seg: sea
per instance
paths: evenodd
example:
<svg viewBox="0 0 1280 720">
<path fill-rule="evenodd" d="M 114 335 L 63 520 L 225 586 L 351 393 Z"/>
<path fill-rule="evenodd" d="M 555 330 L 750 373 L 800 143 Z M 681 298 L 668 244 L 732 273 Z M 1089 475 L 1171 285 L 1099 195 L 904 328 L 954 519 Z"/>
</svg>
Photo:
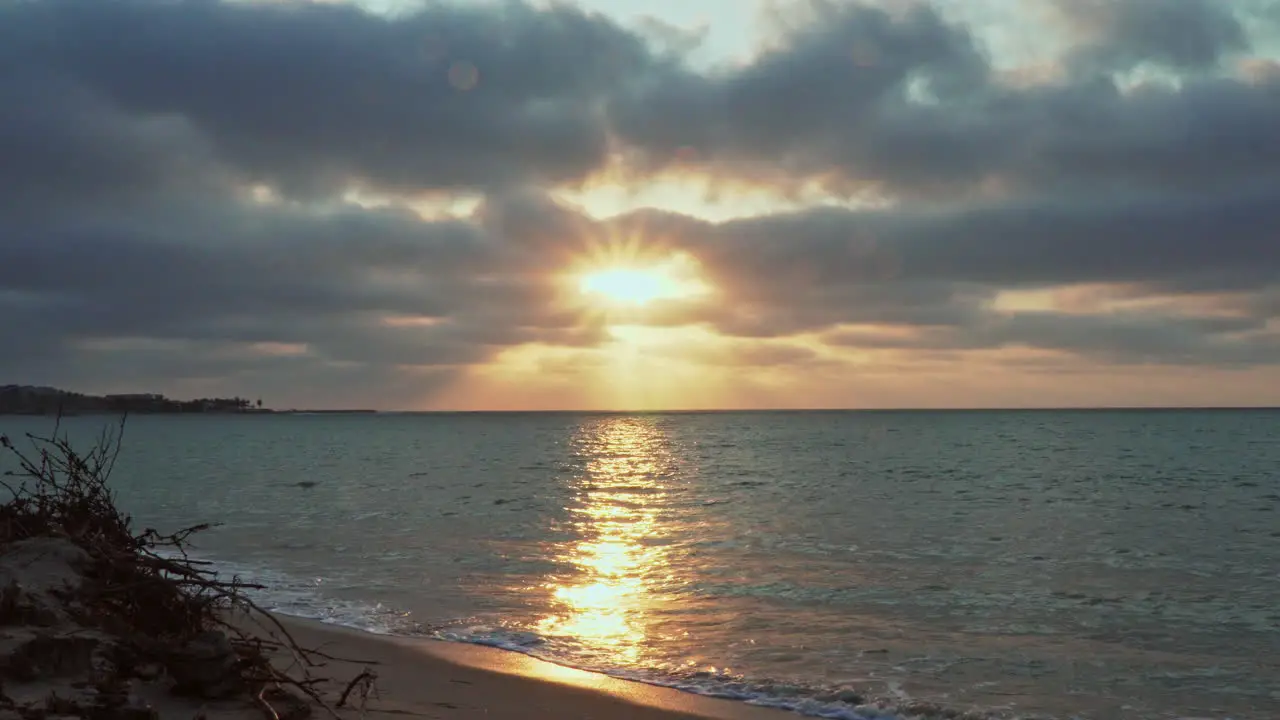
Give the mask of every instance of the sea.
<svg viewBox="0 0 1280 720">
<path fill-rule="evenodd" d="M 170 531 L 205 521 L 221 524 L 192 538 L 195 552 L 227 574 L 263 584 L 256 599 L 279 612 L 380 633 L 491 646 L 610 675 L 827 718 L 913 718 L 935 710 L 1001 717 L 1097 720 L 1280 719 L 1280 410 L 1116 411 L 779 412 L 643 414 L 509 413 L 136 416 L 128 419 L 111 482 L 138 526 Z M 108 416 L 64 418 L 58 430 L 82 448 L 118 420 Z M 0 418 L 0 433 L 52 432 L 51 418 Z"/>
</svg>

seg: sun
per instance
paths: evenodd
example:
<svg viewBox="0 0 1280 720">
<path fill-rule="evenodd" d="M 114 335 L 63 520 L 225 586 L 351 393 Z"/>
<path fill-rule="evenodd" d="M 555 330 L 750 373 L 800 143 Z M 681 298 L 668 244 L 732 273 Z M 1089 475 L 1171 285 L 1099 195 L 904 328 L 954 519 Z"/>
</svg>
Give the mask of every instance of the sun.
<svg viewBox="0 0 1280 720">
<path fill-rule="evenodd" d="M 585 273 L 579 280 L 579 290 L 585 295 L 592 296 L 613 304 L 625 306 L 644 306 L 656 300 L 683 297 L 688 292 L 677 282 L 660 268 L 607 268 Z"/>
<path fill-rule="evenodd" d="M 599 235 L 582 238 L 583 246 L 570 254 L 562 271 L 557 274 L 557 283 L 563 293 L 561 300 L 588 318 L 616 324 L 621 322 L 668 321 L 682 313 L 706 305 L 718 293 L 705 277 L 700 260 L 687 251 L 674 247 L 641 227 L 627 228 L 615 227 Z"/>
<path fill-rule="evenodd" d="M 577 276 L 577 289 L 591 304 L 605 308 L 630 309 L 644 308 L 663 301 L 694 301 L 711 290 L 696 274 L 696 270 L 688 256 L 674 255 L 661 262 L 650 264 L 609 264 L 580 271 Z"/>
</svg>

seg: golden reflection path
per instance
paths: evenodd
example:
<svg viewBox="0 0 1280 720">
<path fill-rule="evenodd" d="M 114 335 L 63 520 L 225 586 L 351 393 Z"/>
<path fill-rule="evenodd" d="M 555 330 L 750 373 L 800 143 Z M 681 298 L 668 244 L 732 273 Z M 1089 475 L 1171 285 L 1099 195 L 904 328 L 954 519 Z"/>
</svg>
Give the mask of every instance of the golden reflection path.
<svg viewBox="0 0 1280 720">
<path fill-rule="evenodd" d="M 551 612 L 538 623 L 538 632 L 545 636 L 571 639 L 593 651 L 607 655 L 614 661 L 637 662 L 654 623 L 654 614 L 663 603 L 654 586 L 668 578 L 667 550 L 659 543 L 666 533 L 660 514 L 667 495 L 666 481 L 670 476 L 671 451 L 664 433 L 646 418 L 601 418 L 583 427 L 575 440 L 579 453 L 588 458 L 584 474 L 575 479 L 579 489 L 577 505 L 571 509 L 575 541 L 561 548 L 559 560 L 576 567 L 574 576 L 546 584 L 551 596 Z"/>
</svg>

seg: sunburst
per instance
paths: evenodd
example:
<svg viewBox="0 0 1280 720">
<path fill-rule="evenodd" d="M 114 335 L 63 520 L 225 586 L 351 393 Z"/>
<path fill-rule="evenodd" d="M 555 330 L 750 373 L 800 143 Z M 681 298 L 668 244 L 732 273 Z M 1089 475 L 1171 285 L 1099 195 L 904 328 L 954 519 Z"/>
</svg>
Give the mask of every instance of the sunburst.
<svg viewBox="0 0 1280 720">
<path fill-rule="evenodd" d="M 637 311 L 658 303 L 693 300 L 709 293 L 710 288 L 700 275 L 700 269 L 696 259 L 686 252 L 671 249 L 659 242 L 646 241 L 638 234 L 614 235 L 594 244 L 573 263 L 568 276 L 581 302 L 589 308 L 604 311 Z"/>
</svg>

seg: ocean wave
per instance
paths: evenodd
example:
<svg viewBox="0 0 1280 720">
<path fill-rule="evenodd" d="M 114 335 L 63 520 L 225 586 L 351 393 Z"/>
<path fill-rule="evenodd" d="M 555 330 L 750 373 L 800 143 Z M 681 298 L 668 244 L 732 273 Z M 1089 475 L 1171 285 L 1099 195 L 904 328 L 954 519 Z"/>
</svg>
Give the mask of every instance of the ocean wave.
<svg viewBox="0 0 1280 720">
<path fill-rule="evenodd" d="M 838 720 L 917 720 L 987 718 L 987 713 L 958 713 L 939 707 L 913 701 L 900 692 L 893 698 L 868 699 L 854 688 L 809 685 L 706 671 L 669 672 L 607 666 L 585 661 L 551 640 L 531 632 L 480 625 L 433 627 L 417 621 L 410 613 L 378 603 L 337 599 L 326 594 L 330 584 L 321 578 L 305 579 L 261 567 L 216 560 L 214 565 L 220 575 L 237 577 L 246 582 L 264 587 L 246 590 L 250 598 L 268 611 L 380 635 L 406 636 L 484 646 L 525 655 L 559 665 L 707 697 L 737 701 L 753 705 L 791 711 L 805 716 Z"/>
<path fill-rule="evenodd" d="M 743 702 L 752 705 L 790 711 L 804 716 L 840 720 L 984 720 L 1015 717 L 980 711 L 963 711 L 909 698 L 899 687 L 890 698 L 868 698 L 855 687 L 813 685 L 787 681 L 745 677 L 739 675 L 701 670 L 680 672 L 611 667 L 581 662 L 579 658 L 558 652 L 555 641 L 527 631 L 474 626 L 473 627 L 440 629 L 430 635 L 437 639 L 485 646 L 518 653 L 556 664 L 707 697 Z M 1033 720 L 1053 720 L 1038 717 Z"/>
<path fill-rule="evenodd" d="M 312 620 L 381 635 L 429 636 L 432 630 L 413 619 L 410 613 L 378 603 L 338 599 L 326 593 L 331 583 L 322 578 L 306 579 L 257 566 L 226 561 L 188 553 L 192 559 L 210 562 L 219 576 L 228 579 L 234 577 L 247 584 L 262 586 L 245 588 L 245 593 L 248 598 L 267 611 L 304 619 Z"/>
<path fill-rule="evenodd" d="M 958 710 L 908 697 L 900 688 L 891 687 L 892 697 L 867 698 L 857 688 L 800 683 L 701 670 L 667 671 L 612 667 L 587 660 L 553 640 L 528 631 L 477 624 L 461 624 L 435 628 L 418 621 L 408 612 L 379 603 L 339 599 L 327 594 L 332 584 L 321 578 L 307 579 L 251 565 L 201 558 L 213 562 L 219 576 L 232 576 L 261 587 L 246 590 L 252 600 L 268 611 L 380 635 L 395 635 L 484 646 L 525 655 L 554 664 L 702 696 L 795 712 L 803 716 L 839 720 L 1053 720 L 1044 716 L 1021 716 L 995 711 Z"/>
</svg>

